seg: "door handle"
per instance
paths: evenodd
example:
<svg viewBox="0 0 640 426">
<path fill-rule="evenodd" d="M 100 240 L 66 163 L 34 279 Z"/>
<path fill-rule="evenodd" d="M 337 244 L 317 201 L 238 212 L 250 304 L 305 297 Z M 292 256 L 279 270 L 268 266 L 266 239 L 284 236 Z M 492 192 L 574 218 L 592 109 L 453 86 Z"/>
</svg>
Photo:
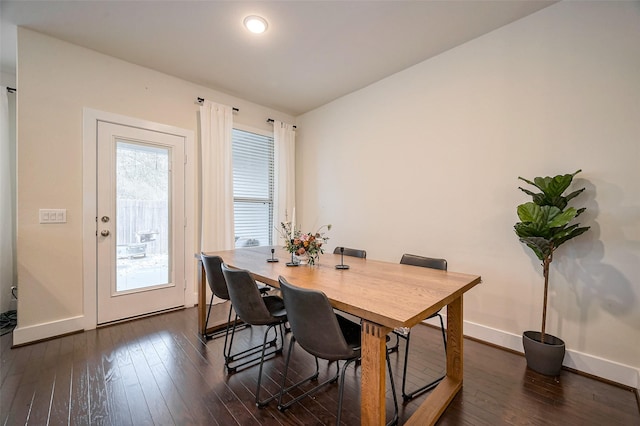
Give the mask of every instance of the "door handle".
<svg viewBox="0 0 640 426">
<path fill-rule="evenodd" d="M 101 233 L 102 236 L 106 237 L 110 235 L 110 234 L 109 230 L 102 230 Z"/>
</svg>

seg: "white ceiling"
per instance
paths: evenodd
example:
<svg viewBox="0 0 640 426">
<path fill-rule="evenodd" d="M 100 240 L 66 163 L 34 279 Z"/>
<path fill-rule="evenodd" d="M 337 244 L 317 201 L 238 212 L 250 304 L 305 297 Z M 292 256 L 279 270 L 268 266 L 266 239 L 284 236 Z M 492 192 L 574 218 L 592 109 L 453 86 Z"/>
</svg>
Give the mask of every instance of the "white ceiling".
<svg viewBox="0 0 640 426">
<path fill-rule="evenodd" d="M 538 0 L 346 1 L 152 1 L 105 1 L 20 1 L 2 0 L 0 8 L 2 44 L 1 56 L 2 72 L 15 74 L 16 29 L 18 25 L 207 87 L 294 115 L 306 112 L 543 8 L 555 2 Z M 243 18 L 250 14 L 258 14 L 267 19 L 270 27 L 263 35 L 251 35 L 242 26 Z"/>
</svg>

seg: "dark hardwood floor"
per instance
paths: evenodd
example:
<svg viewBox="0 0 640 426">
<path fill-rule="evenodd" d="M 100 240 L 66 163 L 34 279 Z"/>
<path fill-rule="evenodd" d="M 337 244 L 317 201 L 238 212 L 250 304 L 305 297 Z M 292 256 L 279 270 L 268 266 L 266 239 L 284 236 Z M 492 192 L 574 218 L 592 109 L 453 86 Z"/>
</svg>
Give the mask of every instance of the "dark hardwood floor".
<svg viewBox="0 0 640 426">
<path fill-rule="evenodd" d="M 1 337 L 0 396 L 0 423 L 6 425 L 172 425 L 322 425 L 334 423 L 337 404 L 337 384 L 329 386 L 312 398 L 307 398 L 284 413 L 278 412 L 275 402 L 260 410 L 254 404 L 257 367 L 251 367 L 231 375 L 225 373 L 221 357 L 223 338 L 204 342 L 197 333 L 196 308 L 191 308 L 11 349 L 11 333 Z M 439 421 L 438 425 L 640 425 L 640 415 L 635 392 L 566 371 L 556 378 L 549 378 L 528 370 L 522 356 L 466 339 L 464 386 Z M 410 370 L 412 386 L 442 371 L 443 359 L 439 331 L 426 326 L 418 326 L 413 330 L 412 341 L 412 359 Z M 343 416 L 344 424 L 359 425 L 359 369 L 347 369 Z M 267 379 L 265 385 L 269 392 L 277 392 L 284 359 L 281 355 L 266 364 Z M 297 349 L 292 367 L 296 378 L 311 370 L 312 357 Z M 234 345 L 240 347 L 262 337 L 262 328 L 255 327 L 242 331 Z M 400 407 L 400 424 L 412 414 L 426 396 L 422 396 Z M 391 358 L 399 396 L 403 363 L 396 353 Z M 330 374 L 336 366 L 321 362 L 321 378 Z M 387 406 L 391 407 L 391 394 L 387 393 Z"/>
</svg>

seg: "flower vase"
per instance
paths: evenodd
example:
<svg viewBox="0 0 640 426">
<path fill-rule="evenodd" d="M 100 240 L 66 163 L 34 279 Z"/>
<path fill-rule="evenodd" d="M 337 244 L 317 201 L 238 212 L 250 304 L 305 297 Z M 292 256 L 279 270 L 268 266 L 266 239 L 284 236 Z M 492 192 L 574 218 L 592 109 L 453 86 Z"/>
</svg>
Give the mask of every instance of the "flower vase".
<svg viewBox="0 0 640 426">
<path fill-rule="evenodd" d="M 301 254 L 303 255 L 294 254 L 294 258 L 300 265 L 304 265 L 309 264 L 309 257 L 308 253 Z"/>
</svg>

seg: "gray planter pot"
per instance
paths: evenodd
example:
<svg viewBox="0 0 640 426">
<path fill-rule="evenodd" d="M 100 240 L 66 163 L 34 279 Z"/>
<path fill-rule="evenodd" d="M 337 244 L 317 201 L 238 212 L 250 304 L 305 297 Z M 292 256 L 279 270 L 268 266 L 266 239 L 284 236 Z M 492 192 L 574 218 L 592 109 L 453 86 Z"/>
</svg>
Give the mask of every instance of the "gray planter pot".
<svg viewBox="0 0 640 426">
<path fill-rule="evenodd" d="M 560 374 L 561 368 L 565 353 L 565 345 L 564 341 L 550 334 L 545 334 L 545 339 L 544 343 L 540 341 L 541 333 L 536 331 L 525 331 L 522 336 L 524 349 L 528 367 L 535 371 L 548 376 L 556 376 Z"/>
</svg>

